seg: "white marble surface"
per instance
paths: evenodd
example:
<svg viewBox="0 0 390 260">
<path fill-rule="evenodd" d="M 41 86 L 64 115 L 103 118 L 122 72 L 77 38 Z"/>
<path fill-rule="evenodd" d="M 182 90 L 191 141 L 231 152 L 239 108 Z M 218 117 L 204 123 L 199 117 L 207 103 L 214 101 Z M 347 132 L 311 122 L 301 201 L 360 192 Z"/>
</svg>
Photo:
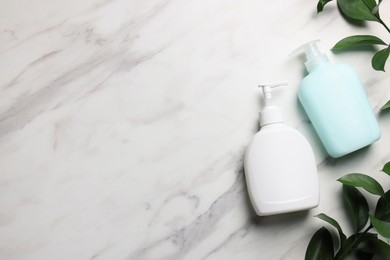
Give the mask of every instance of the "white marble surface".
<svg viewBox="0 0 390 260">
<path fill-rule="evenodd" d="M 308 242 L 314 231 L 325 224 L 312 216 L 322 211 L 336 218 L 345 226 L 346 221 L 340 198 L 340 185 L 335 179 L 348 172 L 365 172 L 377 177 L 388 187 L 390 182 L 378 171 L 384 162 L 390 160 L 390 113 L 377 116 L 384 136 L 370 147 L 338 160 L 328 158 L 298 103 L 296 93 L 305 70 L 300 58 L 288 58 L 289 52 L 306 41 L 321 38 L 323 50 L 327 50 L 340 38 L 356 33 L 372 33 L 390 39 L 380 25 L 372 24 L 367 28 L 350 26 L 340 17 L 334 4 L 330 4 L 323 14 L 315 15 L 316 1 L 297 0 L 285 1 L 246 0 L 190 1 L 168 0 L 74 0 L 60 1 L 0 0 L 0 255 L 2 259 L 302 259 Z M 260 93 L 256 84 L 287 80 L 291 85 L 276 94 L 275 101 L 283 110 L 286 121 L 307 136 L 315 152 L 321 184 L 321 201 L 319 207 L 308 212 L 261 218 L 255 216 L 248 200 L 242 164 L 243 152 L 251 137 L 257 130 Z M 352 64 L 360 74 L 375 112 L 390 98 L 390 74 L 373 71 L 370 66 L 371 52 L 348 52 L 337 56 L 327 51 L 332 60 Z M 384 0 L 382 17 L 390 24 L 390 3 Z"/>
</svg>

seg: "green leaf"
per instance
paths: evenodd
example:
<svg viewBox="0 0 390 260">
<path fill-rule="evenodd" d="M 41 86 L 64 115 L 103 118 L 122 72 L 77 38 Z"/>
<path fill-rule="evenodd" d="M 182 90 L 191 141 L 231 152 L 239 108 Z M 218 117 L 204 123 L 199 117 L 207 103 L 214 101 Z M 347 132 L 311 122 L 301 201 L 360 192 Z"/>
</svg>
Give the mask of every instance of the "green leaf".
<svg viewBox="0 0 390 260">
<path fill-rule="evenodd" d="M 377 203 L 375 211 L 375 217 L 378 219 L 385 221 L 390 221 L 390 190 L 386 192 L 384 196 L 381 196 Z"/>
<path fill-rule="evenodd" d="M 386 110 L 390 108 L 390 99 L 380 110 L 380 112 Z"/>
<path fill-rule="evenodd" d="M 344 184 L 351 186 L 360 187 L 373 194 L 382 196 L 383 194 L 384 196 L 384 191 L 382 187 L 376 180 L 369 176 L 364 174 L 356 173 L 353 173 L 345 175 L 337 180 Z"/>
<path fill-rule="evenodd" d="M 334 51 L 338 51 L 343 49 L 350 48 L 355 46 L 372 45 L 386 45 L 386 43 L 384 42 L 379 38 L 375 36 L 367 35 L 353 35 L 355 36 L 350 36 L 343 39 L 336 43 L 336 45 L 331 49 Z"/>
<path fill-rule="evenodd" d="M 333 239 L 329 231 L 324 227 L 323 227 L 317 231 L 313 236 L 309 243 L 305 256 L 305 260 L 330 260 L 334 259 Z"/>
<path fill-rule="evenodd" d="M 376 237 L 372 236 L 365 236 L 363 242 L 359 245 L 358 249 L 364 252 L 370 252 L 382 258 L 380 259 L 385 259 L 389 260 L 390 258 L 390 245 L 381 240 Z"/>
<path fill-rule="evenodd" d="M 366 5 L 371 11 L 377 6 L 377 4 L 375 0 L 363 0 L 363 1 Z"/>
<path fill-rule="evenodd" d="M 386 163 L 383 168 L 382 171 L 389 175 L 390 175 L 390 161 Z M 390 107 L 390 100 L 388 103 Z"/>
<path fill-rule="evenodd" d="M 368 213 L 369 209 L 368 204 L 365 198 L 358 189 L 352 186 L 344 185 L 343 186 L 343 198 L 346 205 L 353 218 L 353 219 L 355 226 L 356 231 L 360 230 L 365 226 L 367 222 L 369 217 Z"/>
<path fill-rule="evenodd" d="M 324 6 L 329 2 L 333 0 L 319 0 L 317 6 L 317 11 L 319 14 L 322 10 L 323 11 Z"/>
<path fill-rule="evenodd" d="M 379 12 L 379 6 L 381 2 L 381 0 L 379 0 L 379 2 L 372 10 L 372 12 L 375 16 L 380 17 Z"/>
<path fill-rule="evenodd" d="M 357 20 L 375 21 L 379 22 L 379 18 L 371 12 L 375 8 L 376 4 L 374 0 L 367 1 L 359 0 L 338 0 L 337 2 L 340 9 L 343 14 L 348 17 L 352 19 Z"/>
<path fill-rule="evenodd" d="M 339 260 L 350 259 L 345 257 L 350 256 L 359 245 L 366 236 L 372 236 L 376 238 L 377 236 L 376 234 L 366 233 L 357 233 L 355 234 L 354 234 L 349 237 L 348 238 L 345 243 L 344 246 L 340 247 L 339 251 L 338 252 L 335 257 L 335 259 Z"/>
<path fill-rule="evenodd" d="M 377 231 L 380 235 L 386 238 L 390 238 L 390 222 L 380 220 L 371 215 L 370 214 L 370 219 L 372 224 Z"/>
<path fill-rule="evenodd" d="M 364 260 L 371 260 L 374 256 L 374 254 L 369 252 L 365 252 L 361 250 L 357 249 L 356 248 L 353 252 L 354 254 L 354 258 L 351 259 Z"/>
<path fill-rule="evenodd" d="M 341 228 L 338 222 L 334 219 L 323 213 L 319 213 L 321 214 L 315 216 L 325 221 L 335 227 L 338 231 L 340 239 L 340 243 L 342 247 L 345 242 L 346 238 L 346 237 Z"/>
<path fill-rule="evenodd" d="M 374 69 L 380 71 L 385 71 L 385 65 L 390 53 L 390 48 L 388 47 L 386 48 L 381 50 L 375 53 L 373 57 L 371 62 Z"/>
</svg>

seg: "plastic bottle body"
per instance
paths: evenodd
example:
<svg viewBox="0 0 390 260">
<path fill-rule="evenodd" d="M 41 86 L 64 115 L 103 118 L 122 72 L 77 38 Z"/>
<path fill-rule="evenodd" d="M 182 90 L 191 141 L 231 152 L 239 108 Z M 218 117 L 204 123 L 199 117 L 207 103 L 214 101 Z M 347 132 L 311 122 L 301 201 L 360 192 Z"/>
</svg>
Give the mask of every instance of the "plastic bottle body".
<svg viewBox="0 0 390 260">
<path fill-rule="evenodd" d="M 260 131 L 254 136 L 245 153 L 244 165 L 247 184 L 250 197 L 253 207 L 258 215 L 263 216 L 283 213 L 302 210 L 312 208 L 317 206 L 319 202 L 319 189 L 318 178 L 314 155 L 308 141 L 296 130 L 281 123 L 263 126 Z"/>
<path fill-rule="evenodd" d="M 298 94 L 299 99 L 329 155 L 335 158 L 340 157 L 364 147 L 374 142 L 380 138 L 380 130 L 376 119 L 368 100 L 366 93 L 356 72 L 350 66 L 343 64 L 337 64 L 325 63 L 318 66 L 313 70 L 303 80 L 299 89 Z"/>
</svg>

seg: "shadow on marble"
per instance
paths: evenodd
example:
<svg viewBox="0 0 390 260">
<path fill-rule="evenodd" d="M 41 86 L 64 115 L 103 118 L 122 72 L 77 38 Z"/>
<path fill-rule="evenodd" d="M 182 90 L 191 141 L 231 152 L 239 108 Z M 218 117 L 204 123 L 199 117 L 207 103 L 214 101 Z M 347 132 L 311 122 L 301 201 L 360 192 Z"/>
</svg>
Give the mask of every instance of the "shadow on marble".
<svg viewBox="0 0 390 260">
<path fill-rule="evenodd" d="M 325 161 L 327 165 L 337 166 L 341 166 L 345 164 L 350 164 L 351 161 L 357 161 L 364 160 L 364 158 L 369 152 L 371 148 L 371 145 L 362 148 L 356 151 L 339 158 L 333 158 L 329 156 L 327 157 Z"/>
<path fill-rule="evenodd" d="M 310 214 L 309 215 L 310 210 L 305 210 L 301 211 L 293 212 L 281 214 L 269 216 L 258 216 L 256 215 L 251 218 L 251 224 L 259 226 L 263 225 L 267 225 L 268 227 L 273 226 L 279 226 L 278 227 L 287 225 L 289 226 L 293 226 L 302 222 L 302 223 L 308 218 Z"/>
</svg>

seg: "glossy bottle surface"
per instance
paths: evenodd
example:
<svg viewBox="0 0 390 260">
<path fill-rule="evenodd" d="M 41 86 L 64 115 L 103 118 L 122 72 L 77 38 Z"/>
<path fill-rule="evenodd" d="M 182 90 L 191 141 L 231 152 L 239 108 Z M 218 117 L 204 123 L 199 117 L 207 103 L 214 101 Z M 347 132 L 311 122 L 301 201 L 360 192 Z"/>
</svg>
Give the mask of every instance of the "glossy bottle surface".
<svg viewBox="0 0 390 260">
<path fill-rule="evenodd" d="M 303 80 L 299 89 L 298 94 L 299 99 L 329 155 L 335 158 L 340 157 L 364 147 L 374 142 L 380 138 L 380 130 L 376 119 L 358 75 L 350 66 L 343 64 L 332 64 L 328 62 L 319 65 L 312 70 Z"/>
</svg>

